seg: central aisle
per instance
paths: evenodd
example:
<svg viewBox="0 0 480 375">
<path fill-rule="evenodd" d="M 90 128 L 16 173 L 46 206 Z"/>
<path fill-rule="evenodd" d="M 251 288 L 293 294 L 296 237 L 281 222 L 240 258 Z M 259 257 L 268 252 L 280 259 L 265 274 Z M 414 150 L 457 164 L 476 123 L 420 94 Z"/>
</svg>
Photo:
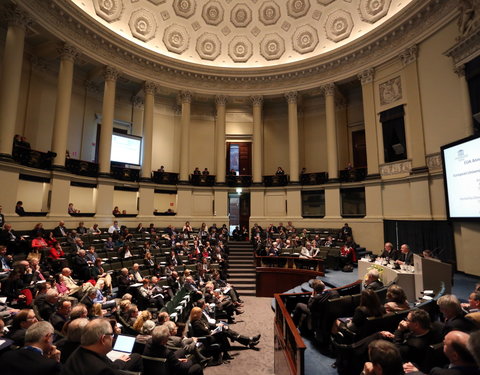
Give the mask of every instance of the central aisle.
<svg viewBox="0 0 480 375">
<path fill-rule="evenodd" d="M 258 297 L 240 296 L 244 302 L 244 314 L 235 316 L 237 323 L 232 325 L 232 329 L 247 336 L 252 336 L 261 333 L 262 337 L 256 350 L 252 349 L 248 349 L 236 342 L 232 344 L 232 349 L 229 353 L 235 357 L 230 363 L 214 367 L 207 367 L 204 372 L 207 375 L 219 375 L 232 374 L 253 375 L 274 374 L 274 353 L 273 349 L 274 337 L 273 325 L 274 323 L 274 314 L 271 307 L 271 298 L 262 298 Z"/>
</svg>

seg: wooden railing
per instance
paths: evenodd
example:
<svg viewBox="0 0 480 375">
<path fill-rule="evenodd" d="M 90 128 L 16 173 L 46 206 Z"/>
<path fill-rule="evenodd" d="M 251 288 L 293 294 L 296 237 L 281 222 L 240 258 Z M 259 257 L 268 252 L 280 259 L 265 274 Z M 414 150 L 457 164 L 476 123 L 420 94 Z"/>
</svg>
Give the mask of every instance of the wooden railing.
<svg viewBox="0 0 480 375">
<path fill-rule="evenodd" d="M 154 171 L 152 175 L 152 178 L 153 182 L 160 184 L 172 185 L 176 185 L 178 181 L 178 173 L 163 172 L 155 171 Z"/>
<path fill-rule="evenodd" d="M 286 175 L 273 175 L 269 176 L 263 176 L 263 180 L 264 184 L 266 187 L 277 186 L 284 186 L 288 185 L 288 176 Z"/>
<path fill-rule="evenodd" d="M 246 175 L 242 175 L 238 176 L 227 176 L 227 185 L 231 187 L 247 187 L 252 185 L 252 176 Z"/>
<path fill-rule="evenodd" d="M 190 183 L 195 186 L 213 186 L 215 183 L 215 175 L 192 175 L 194 174 L 190 175 Z"/>
<path fill-rule="evenodd" d="M 326 184 L 328 180 L 328 173 L 326 172 L 320 172 L 318 173 L 309 173 L 301 174 L 300 177 L 300 181 L 302 185 L 317 185 Z"/>
<path fill-rule="evenodd" d="M 65 164 L 65 168 L 70 172 L 74 174 L 92 177 L 97 177 L 99 168 L 98 164 L 86 161 L 74 159 L 66 159 Z"/>
<path fill-rule="evenodd" d="M 319 258 L 309 259 L 301 258 L 297 257 L 273 256 L 256 256 L 255 259 L 256 263 L 256 267 L 273 267 L 277 268 L 298 269 L 315 271 L 319 272 L 324 273 L 324 260 Z"/>
<path fill-rule="evenodd" d="M 279 294 L 275 294 L 275 302 L 276 306 L 275 310 L 274 333 L 274 373 L 280 375 L 304 375 L 304 354 L 306 347 L 286 307 Z"/>
</svg>

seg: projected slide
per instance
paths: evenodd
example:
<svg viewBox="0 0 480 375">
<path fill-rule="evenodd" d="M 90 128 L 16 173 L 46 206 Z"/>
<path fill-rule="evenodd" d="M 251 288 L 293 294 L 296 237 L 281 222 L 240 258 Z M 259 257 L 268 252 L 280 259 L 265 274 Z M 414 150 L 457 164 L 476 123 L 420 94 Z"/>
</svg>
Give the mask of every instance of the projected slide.
<svg viewBox="0 0 480 375">
<path fill-rule="evenodd" d="M 480 138 L 476 138 L 450 146 L 444 146 L 443 150 L 444 170 L 446 182 L 449 213 L 450 218 L 480 218 Z"/>
<path fill-rule="evenodd" d="M 113 134 L 112 139 L 111 157 L 111 161 L 123 163 L 128 164 L 140 165 L 141 145 L 141 138 L 117 134 Z"/>
</svg>

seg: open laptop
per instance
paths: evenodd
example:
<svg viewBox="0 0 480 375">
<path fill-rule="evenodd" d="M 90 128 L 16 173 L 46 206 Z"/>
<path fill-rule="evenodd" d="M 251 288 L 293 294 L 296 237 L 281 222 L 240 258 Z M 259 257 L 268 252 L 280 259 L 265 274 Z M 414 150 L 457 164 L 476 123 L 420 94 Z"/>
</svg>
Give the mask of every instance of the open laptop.
<svg viewBox="0 0 480 375">
<path fill-rule="evenodd" d="M 118 359 L 124 355 L 128 355 L 131 354 L 133 347 L 135 343 L 135 337 L 126 335 L 118 335 L 113 348 L 107 355 L 110 360 L 114 361 Z"/>
</svg>

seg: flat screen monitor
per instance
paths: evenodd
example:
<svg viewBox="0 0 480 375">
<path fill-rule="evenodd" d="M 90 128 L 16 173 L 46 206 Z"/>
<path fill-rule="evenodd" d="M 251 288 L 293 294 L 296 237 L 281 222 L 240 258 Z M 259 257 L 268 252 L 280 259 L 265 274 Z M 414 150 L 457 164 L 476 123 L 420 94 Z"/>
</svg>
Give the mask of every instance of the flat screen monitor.
<svg viewBox="0 0 480 375">
<path fill-rule="evenodd" d="M 472 136 L 446 145 L 441 147 L 441 153 L 442 157 L 448 218 L 454 220 L 480 220 L 480 137 L 476 136 Z"/>
<path fill-rule="evenodd" d="M 113 133 L 112 138 L 111 157 L 111 161 L 113 162 L 136 165 L 140 165 L 141 161 L 142 139 L 141 137 L 117 133 Z"/>
</svg>

